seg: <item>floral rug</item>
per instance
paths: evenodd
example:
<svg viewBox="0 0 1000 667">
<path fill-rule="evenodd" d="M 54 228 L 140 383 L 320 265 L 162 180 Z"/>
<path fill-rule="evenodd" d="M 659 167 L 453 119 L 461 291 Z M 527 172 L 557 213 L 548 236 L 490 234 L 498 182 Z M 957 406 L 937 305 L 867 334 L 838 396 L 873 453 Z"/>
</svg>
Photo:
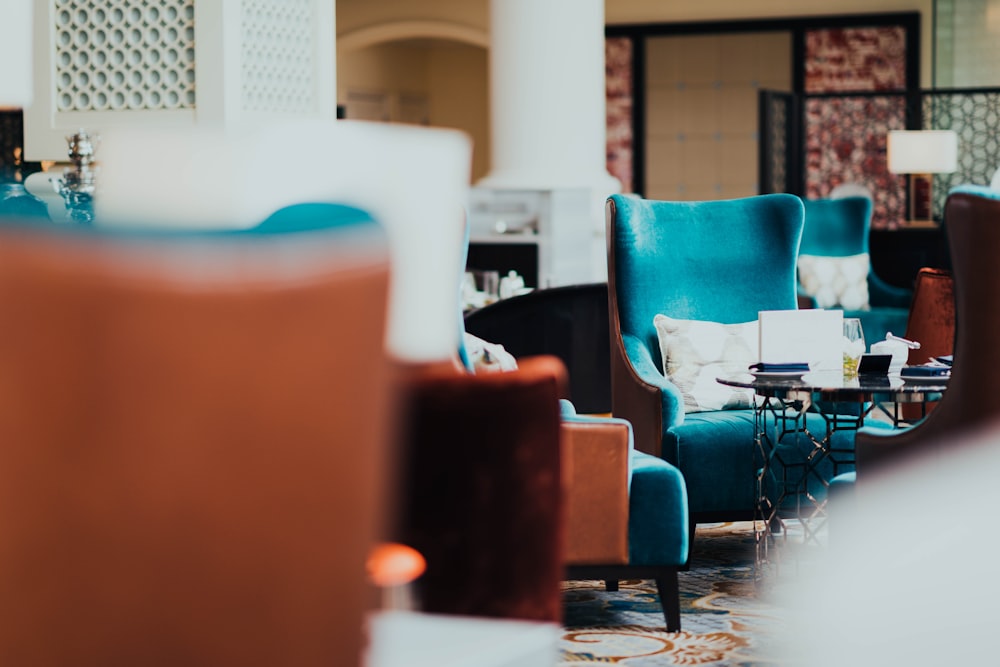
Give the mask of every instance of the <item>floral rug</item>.
<svg viewBox="0 0 1000 667">
<path fill-rule="evenodd" d="M 689 570 L 680 572 L 679 578 L 682 630 L 677 633 L 667 633 L 654 581 L 644 580 L 622 580 L 619 592 L 606 592 L 602 581 L 564 582 L 564 633 L 561 644 L 561 665 L 576 667 L 588 664 L 617 664 L 629 667 L 655 667 L 663 665 L 775 665 L 780 662 L 778 640 L 784 623 L 780 608 L 769 600 L 771 586 L 755 584 L 753 523 L 747 522 L 699 526 Z"/>
</svg>

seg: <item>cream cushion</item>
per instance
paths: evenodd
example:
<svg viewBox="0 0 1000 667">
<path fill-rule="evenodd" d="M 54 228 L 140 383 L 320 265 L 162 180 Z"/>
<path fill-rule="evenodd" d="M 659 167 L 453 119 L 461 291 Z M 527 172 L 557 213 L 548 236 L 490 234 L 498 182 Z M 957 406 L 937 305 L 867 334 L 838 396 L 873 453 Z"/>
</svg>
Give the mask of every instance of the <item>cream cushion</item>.
<svg viewBox="0 0 1000 667">
<path fill-rule="evenodd" d="M 752 406 L 753 392 L 748 389 L 739 389 L 718 383 L 716 378 L 748 371 L 748 367 L 758 360 L 758 321 L 730 324 L 693 320 L 678 320 L 659 314 L 653 318 L 659 341 L 664 373 L 682 392 L 685 413 L 717 410 L 746 408 Z"/>
<path fill-rule="evenodd" d="M 817 307 L 822 308 L 840 307 L 846 310 L 869 310 L 869 294 L 867 281 L 870 269 L 870 260 L 868 252 L 849 256 L 834 256 L 800 255 L 797 264 L 799 281 L 804 292 L 815 299 Z"/>
</svg>

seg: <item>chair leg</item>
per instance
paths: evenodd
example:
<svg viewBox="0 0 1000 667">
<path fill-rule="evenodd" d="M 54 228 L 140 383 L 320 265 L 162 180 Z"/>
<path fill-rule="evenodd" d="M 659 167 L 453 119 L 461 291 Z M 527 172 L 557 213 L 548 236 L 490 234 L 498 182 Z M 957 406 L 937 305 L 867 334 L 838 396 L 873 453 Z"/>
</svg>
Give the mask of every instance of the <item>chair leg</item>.
<svg viewBox="0 0 1000 667">
<path fill-rule="evenodd" d="M 605 579 L 605 590 L 609 592 L 617 592 L 619 589 L 619 580 L 615 579 Z"/>
<path fill-rule="evenodd" d="M 677 632 L 681 630 L 681 621 L 679 597 L 678 572 L 676 568 L 670 568 L 670 570 L 662 573 L 655 579 L 668 632 Z"/>
</svg>

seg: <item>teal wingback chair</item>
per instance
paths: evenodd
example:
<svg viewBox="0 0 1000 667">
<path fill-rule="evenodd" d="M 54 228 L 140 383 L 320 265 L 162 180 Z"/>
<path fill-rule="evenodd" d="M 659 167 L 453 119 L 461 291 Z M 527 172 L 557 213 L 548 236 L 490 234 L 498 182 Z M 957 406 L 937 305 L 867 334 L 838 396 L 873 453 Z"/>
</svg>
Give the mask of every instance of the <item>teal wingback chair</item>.
<svg viewBox="0 0 1000 667">
<path fill-rule="evenodd" d="M 636 449 L 661 457 L 678 468 L 686 481 L 691 528 L 702 522 L 752 519 L 755 505 L 755 477 L 759 464 L 754 455 L 754 415 L 751 408 L 686 412 L 681 390 L 663 373 L 660 348 L 654 322 L 654 315 L 731 324 L 755 321 L 760 310 L 796 309 L 795 264 L 803 223 L 803 204 L 798 197 L 787 194 L 772 194 L 733 200 L 697 202 L 666 202 L 614 195 L 607 200 L 608 267 L 612 357 L 612 412 L 632 423 Z M 780 445 L 790 449 L 783 458 L 790 462 L 806 454 L 798 438 L 785 438 Z M 821 433 L 824 426 L 819 415 L 807 414 L 809 428 Z M 834 435 L 836 447 L 851 447 L 850 434 L 839 432 Z"/>
<path fill-rule="evenodd" d="M 803 256 L 826 258 L 845 258 L 869 253 L 869 232 L 872 213 L 872 201 L 866 197 L 853 196 L 833 199 L 804 199 L 805 220 L 799 252 L 801 261 Z M 906 327 L 908 310 L 912 296 L 912 290 L 893 286 L 882 280 L 871 268 L 868 261 L 867 286 L 869 308 L 858 308 L 851 304 L 845 309 L 844 317 L 861 319 L 867 345 L 883 339 L 888 331 L 901 336 Z M 811 300 L 799 282 L 799 292 L 807 301 Z M 812 300 L 811 307 L 818 305 Z"/>
</svg>

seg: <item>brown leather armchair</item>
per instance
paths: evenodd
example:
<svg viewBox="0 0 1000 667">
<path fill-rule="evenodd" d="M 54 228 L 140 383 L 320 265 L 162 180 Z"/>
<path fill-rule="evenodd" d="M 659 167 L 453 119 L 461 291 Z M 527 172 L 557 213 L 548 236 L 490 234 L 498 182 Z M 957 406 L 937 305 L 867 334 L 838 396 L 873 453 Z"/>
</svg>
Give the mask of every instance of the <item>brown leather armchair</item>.
<svg viewBox="0 0 1000 667">
<path fill-rule="evenodd" d="M 156 236 L 107 234 L 85 229 L 22 229 L 0 225 L 0 308 L 5 322 L 0 371 L 0 665 L 360 665 L 363 615 L 375 598 L 365 584 L 364 560 L 375 539 L 383 537 L 383 500 L 390 453 L 389 371 L 383 348 L 389 266 L 384 236 L 371 224 L 277 239 L 266 235 Z"/>
</svg>

